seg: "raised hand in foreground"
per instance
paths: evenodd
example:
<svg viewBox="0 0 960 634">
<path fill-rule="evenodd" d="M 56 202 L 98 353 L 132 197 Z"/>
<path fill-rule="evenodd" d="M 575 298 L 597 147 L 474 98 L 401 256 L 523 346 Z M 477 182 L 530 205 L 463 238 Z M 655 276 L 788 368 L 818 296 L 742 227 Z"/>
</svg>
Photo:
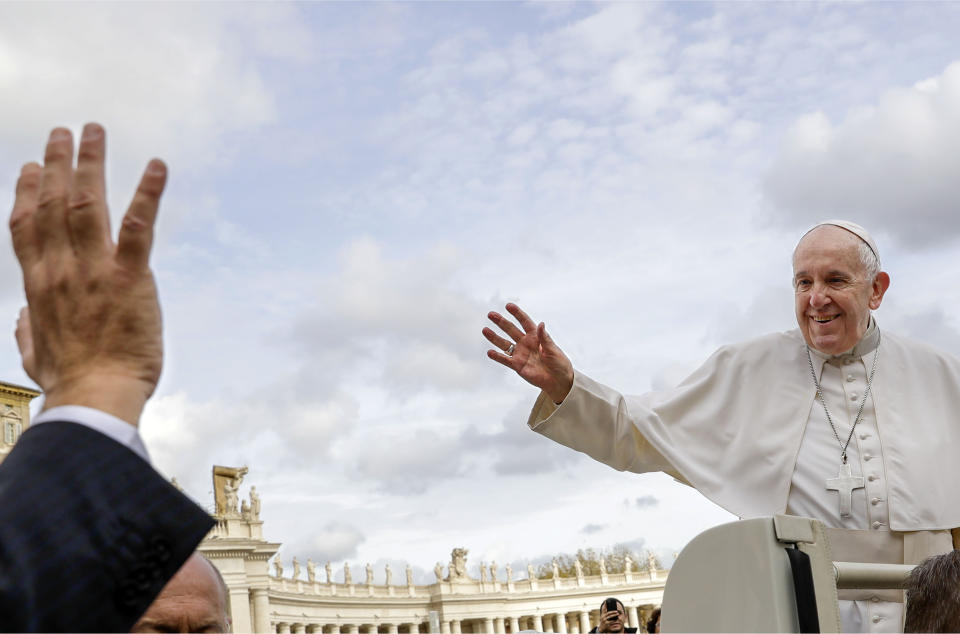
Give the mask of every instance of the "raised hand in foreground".
<svg viewBox="0 0 960 634">
<path fill-rule="evenodd" d="M 519 322 L 520 328 L 509 319 L 496 312 L 489 312 L 487 317 L 503 331 L 509 338 L 505 338 L 487 326 L 482 331 L 485 337 L 497 350 L 488 350 L 487 354 L 489 358 L 513 370 L 523 379 L 542 390 L 556 403 L 562 402 L 572 387 L 574 376 L 572 363 L 547 332 L 543 322 L 536 324 L 517 304 L 507 303 L 506 310 Z"/>
<path fill-rule="evenodd" d="M 81 405 L 103 410 L 136 426 L 144 405 L 156 387 L 162 368 L 161 316 L 155 283 L 149 264 L 154 224 L 168 172 L 162 160 L 150 160 L 120 227 L 117 243 L 111 238 L 104 177 L 105 133 L 101 125 L 89 124 L 84 127 L 75 170 L 73 166 L 74 143 L 70 130 L 55 128 L 48 138 L 43 165 L 28 162 L 20 171 L 10 226 L 14 249 L 22 270 L 28 307 L 22 310 L 16 332 L 25 371 L 45 391 L 45 409 L 61 405 Z"/>
</svg>

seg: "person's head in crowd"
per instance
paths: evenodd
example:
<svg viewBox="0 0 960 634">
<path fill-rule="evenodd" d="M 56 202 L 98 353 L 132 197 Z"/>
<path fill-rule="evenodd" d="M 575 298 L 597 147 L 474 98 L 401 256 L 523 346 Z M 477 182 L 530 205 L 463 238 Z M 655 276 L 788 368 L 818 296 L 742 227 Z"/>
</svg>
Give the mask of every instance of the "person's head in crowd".
<svg viewBox="0 0 960 634">
<path fill-rule="evenodd" d="M 661 608 L 657 607 L 652 613 L 646 625 L 647 631 L 650 634 L 659 634 L 660 628 Z"/>
<path fill-rule="evenodd" d="M 960 632 L 960 550 L 954 550 L 945 554 L 929 558 L 914 568 L 909 577 L 906 586 L 906 613 L 904 627 L 904 632 Z"/>
<path fill-rule="evenodd" d="M 610 632 L 611 633 L 620 633 L 625 631 L 625 609 L 623 603 L 615 598 L 609 597 L 601 604 L 600 617 L 597 629 L 598 633 Z"/>
<path fill-rule="evenodd" d="M 199 553 L 194 553 L 167 584 L 155 600 L 133 627 L 131 632 L 143 633 L 156 632 L 188 632 L 211 633 L 229 632 L 231 624 L 227 608 L 228 592 L 225 582 L 216 567 Z"/>
</svg>

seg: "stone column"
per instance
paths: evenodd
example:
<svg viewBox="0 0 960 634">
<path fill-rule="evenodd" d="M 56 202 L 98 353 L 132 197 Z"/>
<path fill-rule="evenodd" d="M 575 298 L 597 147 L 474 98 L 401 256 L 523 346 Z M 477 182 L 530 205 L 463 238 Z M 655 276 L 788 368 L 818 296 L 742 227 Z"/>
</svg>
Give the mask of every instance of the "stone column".
<svg viewBox="0 0 960 634">
<path fill-rule="evenodd" d="M 252 631 L 252 625 L 250 622 L 250 612 L 251 614 L 249 591 L 247 586 L 230 588 L 228 599 L 229 603 L 229 608 L 234 631 L 240 632 L 247 631 Z"/>
<path fill-rule="evenodd" d="M 254 626 L 252 631 L 258 634 L 267 634 L 270 630 L 269 602 L 267 589 L 253 589 Z M 241 631 L 238 627 L 234 626 L 234 631 Z"/>
<path fill-rule="evenodd" d="M 408 624 L 409 626 L 409 630 L 410 634 L 418 634 L 419 632 L 419 624 L 417 623 L 412 623 L 412 622 Z"/>
<path fill-rule="evenodd" d="M 540 632 L 544 632 L 543 620 L 541 615 L 537 614 L 538 615 L 533 615 L 533 630 Z"/>
<path fill-rule="evenodd" d="M 388 632 L 388 634 L 398 634 L 398 624 L 394 624 L 390 623 L 392 624 L 387 624 Z"/>
<path fill-rule="evenodd" d="M 588 611 L 581 611 L 579 614 L 580 627 L 580 631 L 584 634 L 588 633 L 590 630 L 590 619 Z"/>
<path fill-rule="evenodd" d="M 627 609 L 627 614 L 630 627 L 634 628 L 638 628 L 639 619 L 637 610 L 636 606 L 628 606 Z"/>
<path fill-rule="evenodd" d="M 576 613 L 572 613 L 567 616 L 568 620 L 568 630 L 570 634 L 581 634 L 579 626 L 579 619 Z"/>
<path fill-rule="evenodd" d="M 462 626 L 460 620 L 451 620 L 451 634 L 462 634 Z"/>
<path fill-rule="evenodd" d="M 566 619 L 566 615 L 563 613 L 557 613 L 555 617 L 555 631 L 559 634 L 567 634 Z"/>
<path fill-rule="evenodd" d="M 484 630 L 483 630 L 485 634 L 494 634 L 495 630 L 494 629 L 494 623 L 493 619 L 488 617 L 484 619 Z"/>
<path fill-rule="evenodd" d="M 451 622 L 447 620 L 443 620 L 440 622 L 441 630 L 441 634 L 451 634 Z"/>
<path fill-rule="evenodd" d="M 330 633 L 328 634 L 341 634 L 341 630 L 340 625 L 336 624 L 334 624 L 330 626 Z"/>
<path fill-rule="evenodd" d="M 279 634 L 290 634 L 291 630 L 290 628 L 290 624 L 286 623 L 278 623 L 278 630 Z"/>
<path fill-rule="evenodd" d="M 518 617 L 510 616 L 509 621 L 510 630 L 511 634 L 516 634 L 521 630 Z"/>
<path fill-rule="evenodd" d="M 355 624 L 348 624 L 347 627 L 347 634 L 359 634 L 359 626 Z"/>
<path fill-rule="evenodd" d="M 291 628 L 292 634 L 305 634 L 305 625 L 301 623 L 296 623 L 298 624 L 293 624 Z"/>
<path fill-rule="evenodd" d="M 494 620 L 494 629 L 497 634 L 505 634 L 505 623 L 503 617 L 496 617 Z"/>
</svg>

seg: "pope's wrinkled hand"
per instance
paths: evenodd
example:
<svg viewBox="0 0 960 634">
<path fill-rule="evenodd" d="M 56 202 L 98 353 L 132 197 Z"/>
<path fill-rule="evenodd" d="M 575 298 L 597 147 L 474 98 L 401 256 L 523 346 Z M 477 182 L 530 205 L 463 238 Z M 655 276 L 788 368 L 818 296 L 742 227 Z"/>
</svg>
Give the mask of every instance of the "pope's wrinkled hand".
<svg viewBox="0 0 960 634">
<path fill-rule="evenodd" d="M 26 373 L 45 391 L 44 408 L 70 404 L 97 408 L 136 425 L 144 405 L 156 387 L 162 367 L 161 316 L 156 287 L 149 263 L 154 224 L 167 175 L 166 165 L 156 159 L 149 162 L 121 224 L 116 244 L 111 236 L 104 175 L 105 134 L 101 125 L 89 124 L 84 127 L 75 170 L 73 166 L 74 143 L 70 131 L 59 127 L 48 136 L 43 165 L 28 162 L 21 171 L 9 224 L 15 252 L 21 266 L 28 307 L 20 314 L 16 334 Z"/>
<path fill-rule="evenodd" d="M 542 390 L 556 403 L 563 402 L 573 385 L 574 375 L 572 363 L 547 332 L 543 322 L 536 324 L 517 304 L 507 303 L 506 310 L 519 322 L 520 328 L 509 319 L 496 312 L 489 312 L 488 317 L 509 339 L 486 327 L 482 331 L 485 337 L 497 349 L 486 352 L 489 358 L 513 370 L 526 381 Z"/>
</svg>

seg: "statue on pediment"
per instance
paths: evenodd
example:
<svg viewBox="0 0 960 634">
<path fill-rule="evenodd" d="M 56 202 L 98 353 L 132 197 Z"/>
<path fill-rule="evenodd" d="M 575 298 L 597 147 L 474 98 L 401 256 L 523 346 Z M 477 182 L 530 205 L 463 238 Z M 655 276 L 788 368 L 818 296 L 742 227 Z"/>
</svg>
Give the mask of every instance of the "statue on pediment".
<svg viewBox="0 0 960 634">
<path fill-rule="evenodd" d="M 239 487 L 249 468 L 245 466 L 239 468 L 219 466 L 214 465 L 213 470 L 213 479 L 216 515 L 220 518 L 234 517 L 240 518 Z"/>
<path fill-rule="evenodd" d="M 249 494 L 250 500 L 250 513 L 253 521 L 260 521 L 261 503 L 260 498 L 255 486 L 251 486 Z"/>
<path fill-rule="evenodd" d="M 448 581 L 468 581 L 470 578 L 467 573 L 467 559 L 468 549 L 462 548 L 454 548 L 451 553 L 451 561 L 449 568 Z M 481 563 L 481 568 L 483 567 Z"/>
</svg>

